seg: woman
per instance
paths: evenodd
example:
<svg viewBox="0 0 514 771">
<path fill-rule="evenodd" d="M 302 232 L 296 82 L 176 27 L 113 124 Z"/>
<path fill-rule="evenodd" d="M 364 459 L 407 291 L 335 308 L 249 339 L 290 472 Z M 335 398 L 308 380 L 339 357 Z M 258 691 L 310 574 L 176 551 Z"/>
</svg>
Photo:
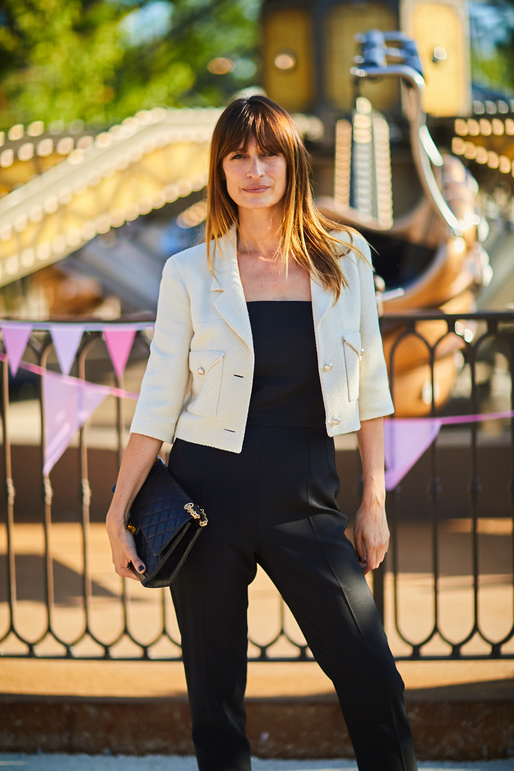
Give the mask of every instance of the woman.
<svg viewBox="0 0 514 771">
<path fill-rule="evenodd" d="M 387 550 L 389 536 L 384 505 L 383 416 L 393 412 L 378 324 L 368 244 L 357 232 L 335 226 L 320 215 L 312 203 L 307 154 L 290 116 L 266 97 L 256 96 L 234 101 L 222 114 L 212 135 L 206 243 L 170 257 L 164 269 L 151 352 L 107 523 L 116 573 L 127 578 L 145 570 L 125 525 L 130 506 L 164 441 L 173 442 L 169 467 L 186 490 L 208 514 L 209 523 L 171 588 L 181 634 L 199 771 L 249 771 L 250 749 L 245 733 L 244 697 L 247 661 L 247 590 L 259 563 L 276 585 L 295 616 L 317 661 L 334 682 L 361 771 L 414 771 L 416 764 L 403 698 L 403 683 L 395 668 L 364 574 L 379 566 Z M 363 498 L 355 520 L 355 550 L 344 534 L 348 520 L 335 504 L 338 488 L 333 435 L 356 430 L 364 474 Z"/>
</svg>

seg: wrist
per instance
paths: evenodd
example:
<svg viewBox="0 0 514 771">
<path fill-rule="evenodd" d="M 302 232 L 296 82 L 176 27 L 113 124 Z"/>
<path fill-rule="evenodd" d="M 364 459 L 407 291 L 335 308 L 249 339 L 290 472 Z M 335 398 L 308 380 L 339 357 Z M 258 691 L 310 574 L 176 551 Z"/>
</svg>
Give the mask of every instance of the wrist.
<svg viewBox="0 0 514 771">
<path fill-rule="evenodd" d="M 385 488 L 381 487 L 365 488 L 363 492 L 361 505 L 367 508 L 373 508 L 378 507 L 384 510 L 385 506 L 386 498 Z"/>
<path fill-rule="evenodd" d="M 126 526 L 127 518 L 123 510 L 116 510 L 111 508 L 108 512 L 106 518 L 106 526 L 109 531 L 114 533 L 121 532 L 126 530 Z"/>
<path fill-rule="evenodd" d="M 369 470 L 363 474 L 362 499 L 367 501 L 385 503 L 386 492 L 385 487 L 385 472 L 381 469 L 371 471 Z"/>
</svg>

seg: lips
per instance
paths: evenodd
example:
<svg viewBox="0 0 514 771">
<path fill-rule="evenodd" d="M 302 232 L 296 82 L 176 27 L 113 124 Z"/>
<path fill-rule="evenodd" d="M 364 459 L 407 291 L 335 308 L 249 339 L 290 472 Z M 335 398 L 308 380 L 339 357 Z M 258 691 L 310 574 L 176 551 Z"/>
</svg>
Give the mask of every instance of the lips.
<svg viewBox="0 0 514 771">
<path fill-rule="evenodd" d="M 242 189 L 246 192 L 253 192 L 251 193 L 258 192 L 262 192 L 266 191 L 270 189 L 269 186 L 257 186 L 255 187 L 247 187 Z"/>
</svg>

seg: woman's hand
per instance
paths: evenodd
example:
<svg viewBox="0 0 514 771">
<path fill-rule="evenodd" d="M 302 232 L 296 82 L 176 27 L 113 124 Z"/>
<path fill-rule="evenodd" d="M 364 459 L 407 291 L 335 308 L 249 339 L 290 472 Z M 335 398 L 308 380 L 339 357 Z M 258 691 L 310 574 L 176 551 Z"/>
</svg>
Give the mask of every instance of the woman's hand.
<svg viewBox="0 0 514 771">
<path fill-rule="evenodd" d="M 378 503 L 368 504 L 363 503 L 357 513 L 354 525 L 354 535 L 355 549 L 365 575 L 379 566 L 382 562 L 388 549 L 390 535 L 384 506 Z"/>
<path fill-rule="evenodd" d="M 106 527 L 111 547 L 112 555 L 112 560 L 116 573 L 120 576 L 139 580 L 135 571 L 142 574 L 147 569 L 143 562 L 139 557 L 136 550 L 133 535 L 119 522 L 119 518 L 114 515 L 109 511 L 106 520 Z"/>
<path fill-rule="evenodd" d="M 106 527 L 112 551 L 112 559 L 117 575 L 139 580 L 135 571 L 140 574 L 146 572 L 146 567 L 137 553 L 133 536 L 126 528 L 127 516 L 135 497 L 145 480 L 162 446 L 162 441 L 148 436 L 137 434 L 131 434 L 124 454 L 115 488 L 113 499 L 106 518 Z"/>
</svg>

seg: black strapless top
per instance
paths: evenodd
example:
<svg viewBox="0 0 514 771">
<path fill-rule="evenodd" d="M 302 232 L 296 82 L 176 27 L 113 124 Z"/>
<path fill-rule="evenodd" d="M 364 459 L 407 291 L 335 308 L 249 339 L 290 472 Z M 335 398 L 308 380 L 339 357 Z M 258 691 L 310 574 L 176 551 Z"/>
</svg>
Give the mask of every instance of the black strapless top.
<svg viewBox="0 0 514 771">
<path fill-rule="evenodd" d="M 325 426 L 325 413 L 320 382 L 311 303 L 307 301 L 256 301 L 247 303 L 252 331 L 255 357 L 254 379 L 248 418 L 248 424 L 272 426 L 290 426 L 316 428 Z"/>
</svg>

